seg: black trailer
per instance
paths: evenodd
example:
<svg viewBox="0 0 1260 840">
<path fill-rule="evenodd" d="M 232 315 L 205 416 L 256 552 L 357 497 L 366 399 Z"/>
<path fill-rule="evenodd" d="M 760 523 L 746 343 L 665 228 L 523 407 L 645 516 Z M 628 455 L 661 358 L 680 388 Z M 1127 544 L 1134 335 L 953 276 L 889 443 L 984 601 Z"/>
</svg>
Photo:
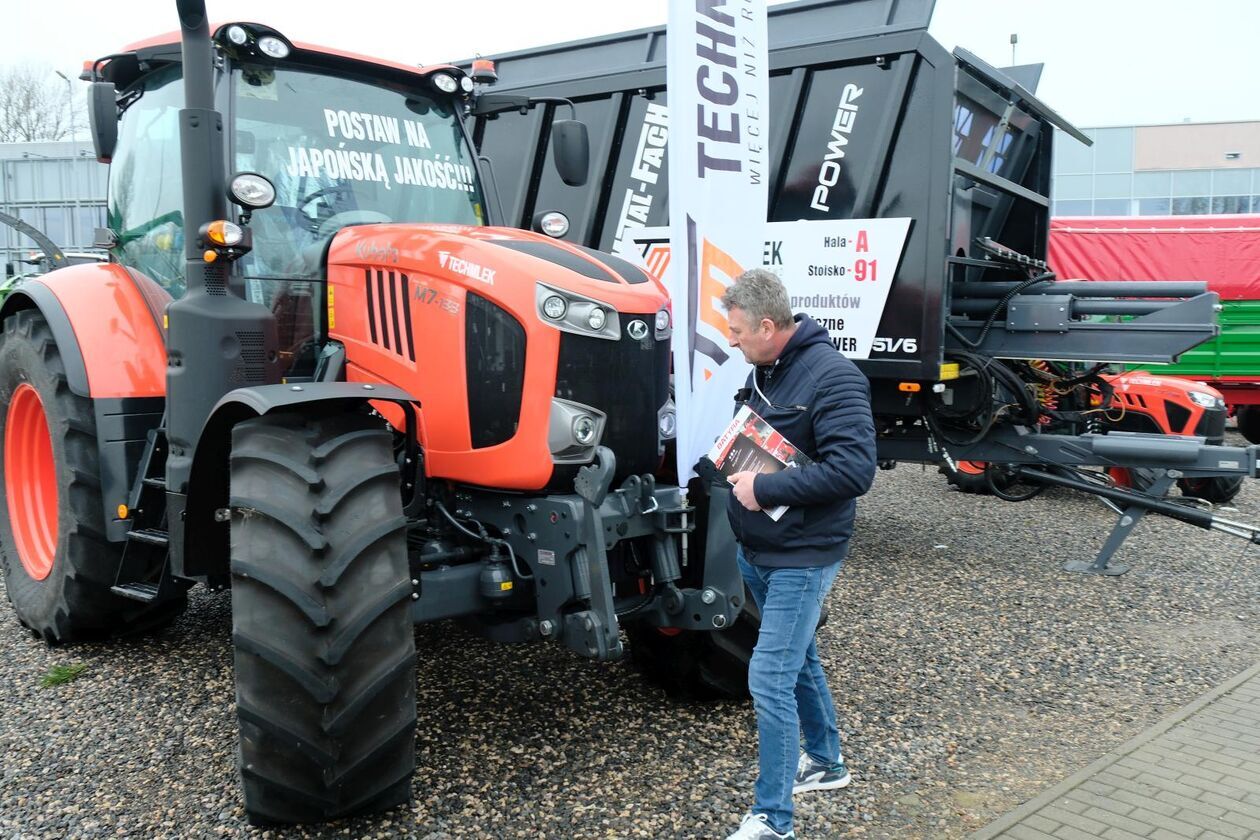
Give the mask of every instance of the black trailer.
<svg viewBox="0 0 1260 840">
<path fill-rule="evenodd" d="M 871 381 L 882 460 L 954 464 L 960 461 L 1011 464 L 987 481 L 999 495 L 1014 500 L 1031 497 L 1009 484 L 1063 485 L 1108 497 L 1121 515 L 1115 532 L 1089 570 L 1120 571 L 1106 562 L 1143 512 L 1151 510 L 1255 540 L 1256 530 L 1180 504 L 1157 500 L 1173 481 L 1213 477 L 1233 482 L 1257 475 L 1255 450 L 1222 447 L 1225 407 L 1210 404 L 1185 439 L 1132 432 L 1099 416 L 1098 401 L 1114 399 L 1101 362 L 1165 363 L 1216 334 L 1217 297 L 1200 284 L 1128 284 L 1108 287 L 1058 283 L 1046 262 L 1054 130 L 1087 144 L 1092 141 L 1034 96 L 1039 67 L 995 68 L 961 47 L 949 53 L 926 32 L 935 0 L 802 0 L 769 8 L 770 119 L 768 220 L 911 217 L 911 227 L 869 358 L 857 362 Z M 496 174 L 495 197 L 507 222 L 529 229 L 547 211 L 561 211 L 571 222 L 565 238 L 610 251 L 628 228 L 668 224 L 668 188 L 664 26 L 495 56 L 501 83 L 494 93 L 567 99 L 590 128 L 594 172 L 586 190 L 567 188 L 545 153 L 549 110 L 506 112 L 475 120 L 475 141 Z M 858 107 L 841 152 L 836 141 L 837 110 L 842 103 Z M 1116 487 L 1106 470 L 1143 470 L 1142 486 Z"/>
</svg>

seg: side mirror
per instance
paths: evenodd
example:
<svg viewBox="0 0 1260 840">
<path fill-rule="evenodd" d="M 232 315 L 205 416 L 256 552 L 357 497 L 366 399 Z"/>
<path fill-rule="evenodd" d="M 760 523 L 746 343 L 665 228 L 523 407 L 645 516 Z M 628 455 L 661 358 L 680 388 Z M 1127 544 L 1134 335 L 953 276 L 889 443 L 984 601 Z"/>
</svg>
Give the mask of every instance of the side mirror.
<svg viewBox="0 0 1260 840">
<path fill-rule="evenodd" d="M 570 186 L 583 186 L 588 179 L 590 150 L 587 126 L 579 120 L 554 120 L 551 128 L 554 159 L 555 165 L 564 183 Z"/>
<path fill-rule="evenodd" d="M 116 147 L 118 134 L 118 110 L 115 85 L 111 82 L 92 82 L 89 87 L 88 101 L 89 125 L 97 160 L 102 163 L 110 163 Z"/>
</svg>

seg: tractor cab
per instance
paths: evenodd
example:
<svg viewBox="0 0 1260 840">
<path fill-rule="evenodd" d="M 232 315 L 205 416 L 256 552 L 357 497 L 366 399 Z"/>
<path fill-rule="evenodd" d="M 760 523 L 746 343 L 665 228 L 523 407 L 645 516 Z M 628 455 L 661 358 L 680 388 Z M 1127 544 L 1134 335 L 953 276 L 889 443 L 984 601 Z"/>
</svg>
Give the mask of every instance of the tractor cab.
<svg viewBox="0 0 1260 840">
<path fill-rule="evenodd" d="M 310 376 L 317 347 L 327 335 L 321 323 L 325 258 L 330 240 L 343 227 L 384 223 L 442 223 L 477 226 L 489 223 L 477 163 L 462 121 L 474 85 L 459 69 L 409 67 L 291 42 L 270 28 L 244 22 L 217 26 L 212 38 L 218 58 L 214 75 L 214 104 L 224 119 L 224 172 L 261 174 L 274 190 L 270 206 L 254 209 L 234 203 L 228 221 L 249 228 L 251 245 L 236 261 L 232 280 L 236 293 L 275 312 L 282 359 L 288 377 Z M 108 223 L 116 261 L 151 278 L 175 298 L 183 296 L 185 280 L 183 200 L 186 174 L 181 170 L 179 113 L 184 104 L 182 61 L 178 32 L 133 45 L 93 65 L 92 78 L 113 84 L 119 114 L 116 143 L 97 152 L 112 163 L 108 202 Z M 107 127 L 109 119 L 96 119 L 93 124 Z"/>
</svg>

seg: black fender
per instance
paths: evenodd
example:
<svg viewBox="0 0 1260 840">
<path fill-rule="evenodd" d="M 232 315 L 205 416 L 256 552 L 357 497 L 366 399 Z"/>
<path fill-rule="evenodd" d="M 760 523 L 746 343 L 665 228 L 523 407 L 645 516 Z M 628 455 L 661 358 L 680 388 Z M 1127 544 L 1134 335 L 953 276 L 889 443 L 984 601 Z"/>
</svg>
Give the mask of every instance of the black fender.
<svg viewBox="0 0 1260 840">
<path fill-rule="evenodd" d="M 241 421 L 288 409 L 335 404 L 346 411 L 369 401 L 393 402 L 402 406 L 407 413 L 409 446 L 417 442 L 416 409 L 420 401 L 400 388 L 384 384 L 348 382 L 301 382 L 240 388 L 227 393 L 217 402 L 203 428 L 194 455 L 184 513 L 171 521 L 171 539 L 180 541 L 183 547 L 181 568 L 174 569 L 175 574 L 187 577 L 227 574 L 229 535 L 227 523 L 215 521 L 216 510 L 227 506 L 229 497 L 228 472 L 232 428 Z"/>
<path fill-rule="evenodd" d="M 45 285 L 36 281 L 27 281 L 10 293 L 0 308 L 0 323 L 16 312 L 29 309 L 36 309 L 42 314 L 52 332 L 66 372 L 68 385 L 74 394 L 90 398 L 90 393 L 86 366 L 79 343 L 68 315 L 55 294 Z"/>
</svg>

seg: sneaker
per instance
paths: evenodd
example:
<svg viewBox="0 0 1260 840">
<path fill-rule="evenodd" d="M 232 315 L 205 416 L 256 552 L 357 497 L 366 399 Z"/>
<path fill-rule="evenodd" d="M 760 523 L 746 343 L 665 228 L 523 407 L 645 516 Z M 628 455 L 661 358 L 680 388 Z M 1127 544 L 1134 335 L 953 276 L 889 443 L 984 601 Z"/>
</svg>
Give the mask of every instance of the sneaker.
<svg viewBox="0 0 1260 840">
<path fill-rule="evenodd" d="M 768 823 L 768 817 L 764 814 L 747 813 L 744 817 L 738 830 L 728 836 L 725 840 L 795 840 L 796 836 L 794 832 L 790 830 L 786 833 L 776 832 Z"/>
<path fill-rule="evenodd" d="M 839 789 L 847 787 L 851 781 L 851 776 L 842 758 L 837 763 L 830 765 L 818 762 L 805 753 L 801 753 L 793 787 L 793 794 L 811 791 Z"/>
</svg>

